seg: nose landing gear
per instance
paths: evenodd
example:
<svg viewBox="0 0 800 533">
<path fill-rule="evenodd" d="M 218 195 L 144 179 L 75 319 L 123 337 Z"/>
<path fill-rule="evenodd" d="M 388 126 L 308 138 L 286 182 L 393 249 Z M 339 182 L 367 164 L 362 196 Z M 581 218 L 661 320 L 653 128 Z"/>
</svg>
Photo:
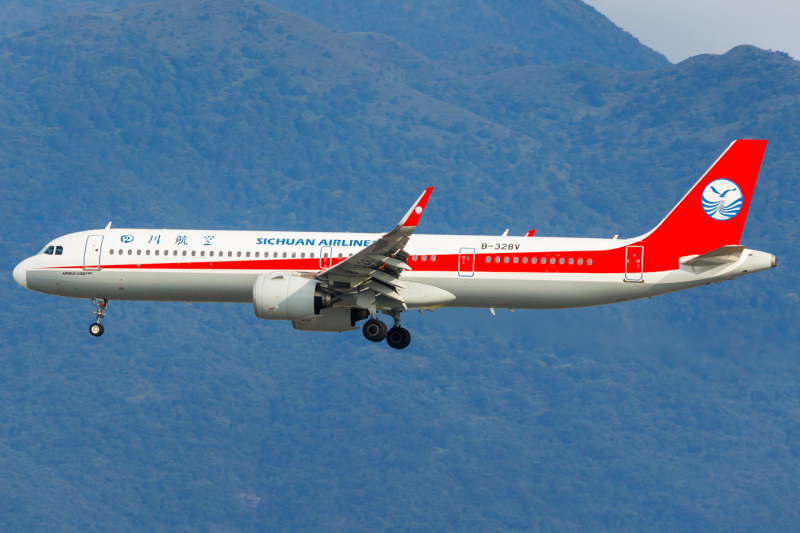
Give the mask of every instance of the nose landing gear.
<svg viewBox="0 0 800 533">
<path fill-rule="evenodd" d="M 102 298 L 98 299 L 92 299 L 92 302 L 95 306 L 97 310 L 93 313 L 98 317 L 95 323 L 91 324 L 89 330 L 91 335 L 98 337 L 104 334 L 104 328 L 102 324 L 102 321 L 106 314 L 107 304 L 107 300 Z"/>
</svg>

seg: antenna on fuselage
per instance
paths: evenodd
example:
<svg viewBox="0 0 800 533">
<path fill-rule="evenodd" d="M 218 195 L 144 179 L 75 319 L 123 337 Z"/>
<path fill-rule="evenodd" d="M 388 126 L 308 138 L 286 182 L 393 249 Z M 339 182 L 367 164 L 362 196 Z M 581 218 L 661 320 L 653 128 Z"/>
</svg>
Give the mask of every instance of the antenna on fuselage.
<svg viewBox="0 0 800 533">
<path fill-rule="evenodd" d="M 507 236 L 509 231 L 509 229 L 506 229 L 501 236 Z"/>
<path fill-rule="evenodd" d="M 110 229 L 111 227 L 112 222 L 110 221 L 105 228 L 106 229 Z"/>
</svg>

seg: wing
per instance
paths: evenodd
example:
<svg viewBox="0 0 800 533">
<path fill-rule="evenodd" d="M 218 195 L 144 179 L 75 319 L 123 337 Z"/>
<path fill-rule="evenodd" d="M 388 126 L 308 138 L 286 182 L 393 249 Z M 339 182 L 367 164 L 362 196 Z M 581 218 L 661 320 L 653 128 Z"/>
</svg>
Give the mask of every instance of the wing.
<svg viewBox="0 0 800 533">
<path fill-rule="evenodd" d="M 399 279 L 403 272 L 411 269 L 406 263 L 409 255 L 403 250 L 415 230 L 434 187 L 428 187 L 422 194 L 394 229 L 367 247 L 343 261 L 317 275 L 317 279 L 323 283 L 321 289 L 335 296 L 341 297 L 345 295 L 355 296 L 358 306 L 369 309 L 371 314 L 375 314 L 375 297 L 380 294 L 396 301 L 399 307 L 405 309 L 405 301 L 395 289 L 405 287 Z"/>
</svg>

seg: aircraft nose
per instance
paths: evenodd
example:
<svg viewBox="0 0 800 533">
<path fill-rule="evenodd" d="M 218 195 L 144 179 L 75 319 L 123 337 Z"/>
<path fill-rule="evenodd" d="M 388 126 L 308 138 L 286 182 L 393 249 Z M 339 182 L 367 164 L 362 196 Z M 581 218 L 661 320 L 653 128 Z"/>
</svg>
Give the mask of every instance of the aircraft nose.
<svg viewBox="0 0 800 533">
<path fill-rule="evenodd" d="M 26 276 L 26 271 L 27 267 L 25 265 L 26 261 L 23 261 L 14 268 L 13 273 L 13 277 L 16 282 L 23 287 L 27 289 Z"/>
</svg>

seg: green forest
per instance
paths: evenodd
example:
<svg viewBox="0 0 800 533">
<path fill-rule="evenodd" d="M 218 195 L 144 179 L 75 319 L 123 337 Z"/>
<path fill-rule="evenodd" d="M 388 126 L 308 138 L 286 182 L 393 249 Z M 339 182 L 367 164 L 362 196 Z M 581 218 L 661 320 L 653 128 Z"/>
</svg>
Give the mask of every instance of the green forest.
<svg viewBox="0 0 800 533">
<path fill-rule="evenodd" d="M 800 64 L 786 54 L 742 45 L 722 55 L 701 55 L 673 65 L 579 0 L 544 0 L 525 7 L 509 2 L 409 1 L 407 9 L 375 3 L 168 0 L 163 2 L 26 3 L 11 1 L 0 15 L 0 246 L 0 531 L 792 531 L 797 525 L 800 469 L 800 279 L 798 275 Z M 12 280 L 12 268 L 57 235 L 106 226 L 167 228 L 389 231 L 424 187 L 436 187 L 418 232 L 511 235 L 630 237 L 653 228 L 736 137 L 769 140 L 741 244 L 777 255 L 779 268 L 727 283 L 615 306 L 560 311 L 442 310 L 403 318 L 415 339 L 403 353 L 366 342 L 360 333 L 313 334 L 258 320 L 249 305 L 111 302 L 103 338 L 88 335 L 92 304 L 25 291 Z"/>
</svg>

